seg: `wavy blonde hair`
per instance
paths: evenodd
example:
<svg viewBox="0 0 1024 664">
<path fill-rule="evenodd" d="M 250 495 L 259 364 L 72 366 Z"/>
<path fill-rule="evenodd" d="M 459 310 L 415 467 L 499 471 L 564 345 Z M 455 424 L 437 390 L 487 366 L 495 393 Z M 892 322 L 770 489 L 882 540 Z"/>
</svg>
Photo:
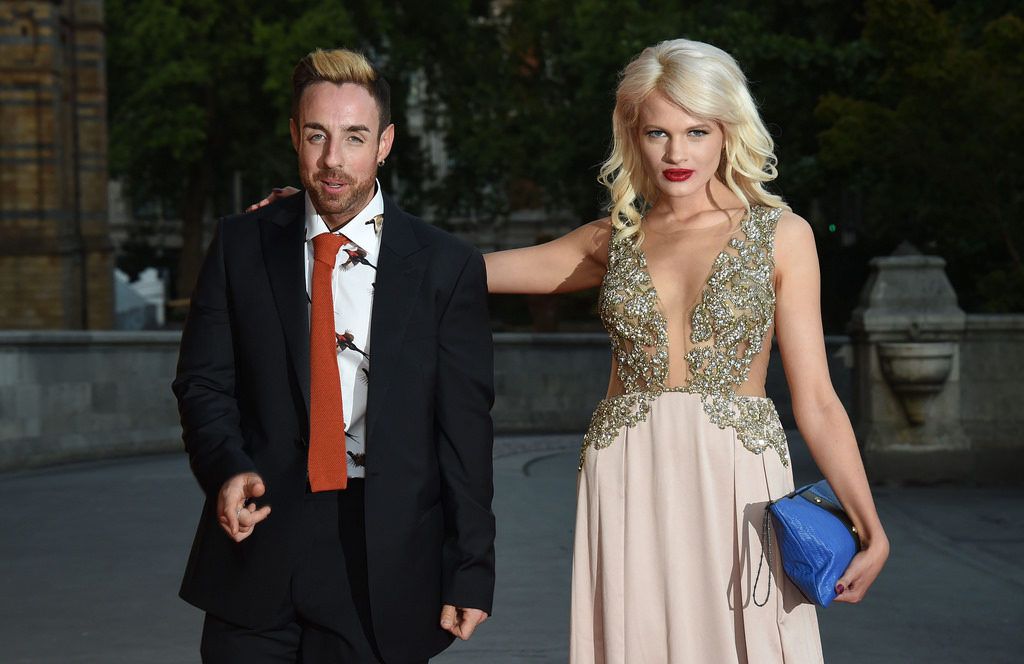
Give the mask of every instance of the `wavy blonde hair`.
<svg viewBox="0 0 1024 664">
<path fill-rule="evenodd" d="M 601 168 L 598 180 L 608 189 L 611 201 L 609 205 L 616 241 L 635 236 L 635 247 L 643 242 L 642 217 L 657 197 L 658 189 L 645 169 L 641 155 L 637 128 L 641 105 L 650 94 L 656 91 L 694 117 L 719 124 L 724 131 L 724 156 L 716 176 L 740 199 L 747 210 L 754 204 L 789 209 L 781 197 L 767 191 L 763 185 L 777 177 L 773 140 L 759 115 L 742 70 L 728 53 L 712 45 L 685 39 L 663 41 L 645 49 L 624 68 L 616 93 L 616 104 L 613 115 L 613 143 L 610 155 Z"/>
</svg>

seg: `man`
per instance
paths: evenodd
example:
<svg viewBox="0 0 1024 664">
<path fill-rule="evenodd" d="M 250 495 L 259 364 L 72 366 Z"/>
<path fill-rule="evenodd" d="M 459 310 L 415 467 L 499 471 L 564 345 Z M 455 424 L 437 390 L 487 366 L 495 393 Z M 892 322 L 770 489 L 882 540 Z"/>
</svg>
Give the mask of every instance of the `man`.
<svg viewBox="0 0 1024 664">
<path fill-rule="evenodd" d="M 382 193 L 375 175 L 394 142 L 388 84 L 363 56 L 342 49 L 311 52 L 294 71 L 291 135 L 305 192 L 247 214 L 220 220 L 193 295 L 174 384 L 192 470 L 207 496 L 180 595 L 206 612 L 201 649 L 204 662 L 422 662 L 446 648 L 455 636 L 467 639 L 490 612 L 494 580 L 492 450 L 493 363 L 483 259 L 473 248 L 403 212 Z"/>
</svg>

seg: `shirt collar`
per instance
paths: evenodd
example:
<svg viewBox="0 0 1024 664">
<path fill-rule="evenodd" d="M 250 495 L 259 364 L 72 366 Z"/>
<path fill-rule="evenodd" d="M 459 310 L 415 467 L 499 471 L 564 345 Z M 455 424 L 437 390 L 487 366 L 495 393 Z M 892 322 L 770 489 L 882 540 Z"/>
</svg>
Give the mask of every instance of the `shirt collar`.
<svg viewBox="0 0 1024 664">
<path fill-rule="evenodd" d="M 369 203 L 346 224 L 335 232 L 343 234 L 353 243 L 372 255 L 376 255 L 379 247 L 380 238 L 372 218 L 385 212 L 382 192 L 379 180 L 375 180 L 375 194 Z M 305 210 L 306 242 L 310 241 L 317 235 L 330 232 L 326 224 L 316 210 L 307 191 L 305 195 Z"/>
</svg>

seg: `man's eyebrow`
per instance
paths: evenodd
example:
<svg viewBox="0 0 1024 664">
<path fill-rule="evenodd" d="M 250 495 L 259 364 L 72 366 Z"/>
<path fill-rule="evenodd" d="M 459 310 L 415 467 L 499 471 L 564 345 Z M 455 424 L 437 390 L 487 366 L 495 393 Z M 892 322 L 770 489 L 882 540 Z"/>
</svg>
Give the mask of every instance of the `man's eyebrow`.
<svg viewBox="0 0 1024 664">
<path fill-rule="evenodd" d="M 358 124 L 356 125 L 349 125 L 342 130 L 347 133 L 369 133 L 371 132 L 370 128 L 365 125 Z M 327 132 L 327 128 L 321 124 L 316 122 L 306 122 L 303 126 L 304 129 L 312 129 L 320 131 Z"/>
</svg>

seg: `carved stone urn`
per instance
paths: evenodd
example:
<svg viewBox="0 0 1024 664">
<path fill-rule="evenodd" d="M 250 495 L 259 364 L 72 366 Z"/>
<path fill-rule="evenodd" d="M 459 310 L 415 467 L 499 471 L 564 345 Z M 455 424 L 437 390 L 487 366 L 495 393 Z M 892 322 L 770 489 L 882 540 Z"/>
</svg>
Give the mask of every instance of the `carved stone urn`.
<svg viewBox="0 0 1024 664">
<path fill-rule="evenodd" d="M 871 274 L 861 294 L 860 306 L 854 311 L 851 322 L 856 392 L 855 427 L 869 475 L 874 481 L 923 482 L 955 480 L 970 476 L 973 460 L 971 446 L 961 420 L 960 344 L 966 330 L 966 315 L 957 302 L 956 294 L 945 273 L 945 262 L 941 257 L 920 255 L 914 248 L 904 244 L 892 255 L 871 260 Z"/>
<path fill-rule="evenodd" d="M 927 407 L 936 395 L 941 392 L 951 372 L 956 346 L 950 342 L 899 342 L 895 343 L 878 343 L 877 348 L 882 371 L 890 387 L 899 399 L 909 422 L 914 426 L 921 426 L 926 421 Z"/>
</svg>

